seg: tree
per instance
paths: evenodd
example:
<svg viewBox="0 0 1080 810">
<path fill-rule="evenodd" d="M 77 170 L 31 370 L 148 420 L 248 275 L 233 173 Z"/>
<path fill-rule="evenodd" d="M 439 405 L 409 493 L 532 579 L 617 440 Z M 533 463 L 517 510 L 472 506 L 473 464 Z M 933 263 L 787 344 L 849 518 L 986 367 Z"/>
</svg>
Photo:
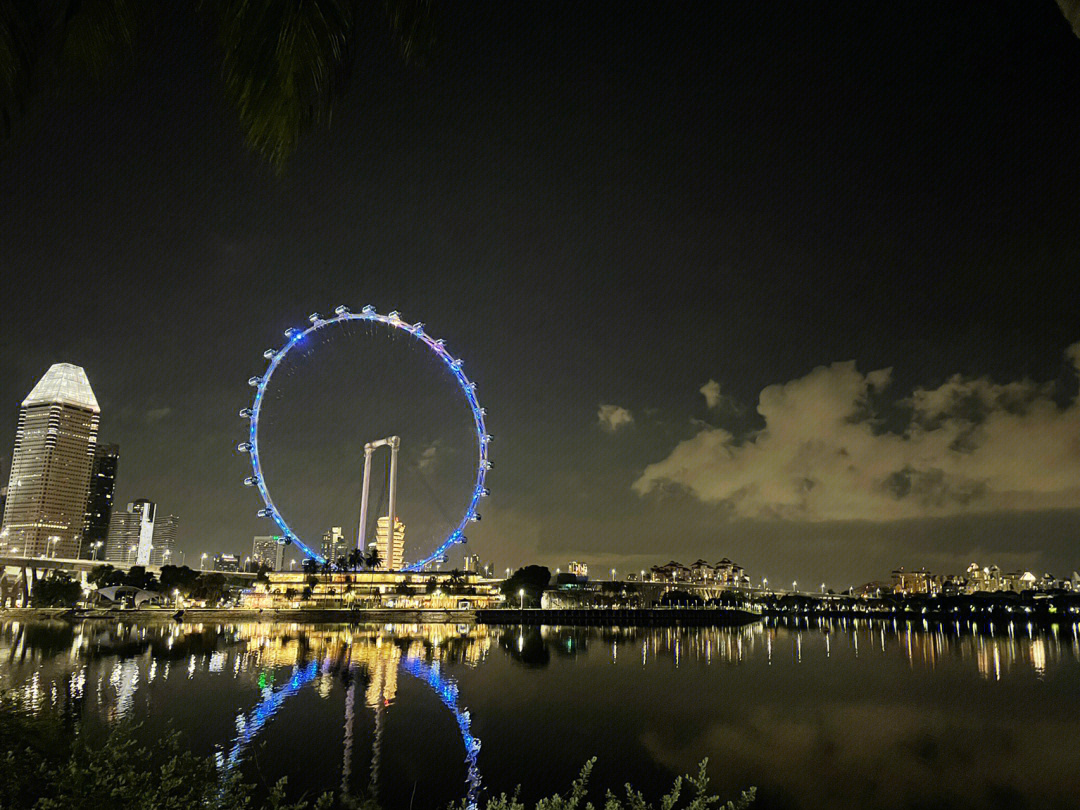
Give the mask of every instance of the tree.
<svg viewBox="0 0 1080 810">
<path fill-rule="evenodd" d="M 125 576 L 123 572 L 108 564 L 103 564 L 92 569 L 88 576 L 88 583 L 100 588 L 123 584 Z"/>
<path fill-rule="evenodd" d="M 414 592 L 407 582 L 402 581 L 396 585 L 394 590 L 395 594 L 403 596 L 411 596 Z"/>
<path fill-rule="evenodd" d="M 200 576 L 199 572 L 186 566 L 163 565 L 159 577 L 160 587 L 163 592 L 170 594 L 175 590 L 186 596 L 191 594 Z"/>
<path fill-rule="evenodd" d="M 501 586 L 501 591 L 508 601 L 516 606 L 523 601 L 525 606 L 539 606 L 541 593 L 549 586 L 551 578 L 550 570 L 545 566 L 529 565 L 515 571 L 512 576 L 504 581 Z M 522 598 L 521 591 L 525 592 Z"/>
<path fill-rule="evenodd" d="M 370 31 L 387 31 L 402 60 L 419 62 L 435 36 L 432 0 L 385 0 L 376 4 L 352 0 L 288 0 L 252 3 L 245 0 L 222 0 L 177 4 L 164 0 L 6 0 L 0 6 L 0 137 L 9 138 L 15 123 L 45 91 L 66 87 L 103 86 L 132 72 L 152 45 L 142 36 L 158 27 L 167 29 L 185 21 L 176 15 L 194 15 L 193 25 L 211 31 L 218 51 L 223 95 L 237 114 L 247 147 L 280 173 L 298 145 L 301 136 L 318 123 L 329 123 L 334 108 L 345 93 L 352 68 L 370 48 L 366 40 Z"/>
<path fill-rule="evenodd" d="M 82 589 L 79 583 L 74 580 L 66 573 L 62 571 L 52 571 L 48 576 L 34 583 L 32 594 L 32 603 L 34 607 L 66 607 L 75 605 L 82 597 Z"/>
<path fill-rule="evenodd" d="M 145 590 L 156 590 L 158 586 L 158 580 L 153 574 L 147 572 L 145 566 L 135 565 L 130 568 L 123 578 L 123 584 Z"/>
<path fill-rule="evenodd" d="M 312 575 L 318 572 L 319 563 L 311 557 L 304 559 L 302 563 L 302 569 L 305 574 Z"/>
<path fill-rule="evenodd" d="M 200 574 L 191 593 L 192 597 L 205 601 L 208 606 L 214 606 L 218 604 L 227 592 L 227 582 L 223 574 L 217 572 Z"/>
<path fill-rule="evenodd" d="M 381 557 L 377 547 L 373 546 L 368 552 L 365 560 L 366 566 L 370 569 L 377 569 L 381 563 Z"/>
<path fill-rule="evenodd" d="M 360 569 L 364 563 L 364 556 L 362 551 L 358 548 L 354 548 L 349 553 L 347 562 L 350 571 L 356 571 Z"/>
</svg>

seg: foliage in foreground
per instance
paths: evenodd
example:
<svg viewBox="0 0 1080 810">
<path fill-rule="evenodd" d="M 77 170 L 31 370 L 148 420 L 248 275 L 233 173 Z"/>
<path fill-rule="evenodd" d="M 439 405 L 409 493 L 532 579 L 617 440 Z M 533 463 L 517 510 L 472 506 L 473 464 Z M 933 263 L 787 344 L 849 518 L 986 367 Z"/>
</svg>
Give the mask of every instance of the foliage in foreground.
<svg viewBox="0 0 1080 810">
<path fill-rule="evenodd" d="M 101 738 L 71 731 L 55 716 L 28 715 L 0 694 L 0 810 L 189 810 L 328 810 L 336 804 L 331 793 L 323 793 L 313 804 L 302 798 L 291 802 L 286 798 L 284 777 L 269 789 L 261 802 L 256 800 L 257 787 L 242 781 L 238 771 L 224 775 L 212 757 L 201 757 L 183 749 L 178 732 L 169 734 L 150 747 L 141 745 L 134 739 L 132 726 L 123 723 Z M 671 790 L 654 805 L 627 783 L 624 797 L 608 791 L 599 809 L 611 810 L 746 810 L 755 799 L 755 788 L 744 791 L 737 800 L 725 802 L 709 792 L 704 760 L 696 776 L 677 777 Z M 598 810 L 587 798 L 588 784 L 596 758 L 587 762 L 567 793 L 539 800 L 534 810 Z M 518 793 L 489 798 L 484 810 L 527 810 Z M 375 800 L 362 796 L 340 798 L 339 806 L 355 810 L 379 810 Z M 449 810 L 469 810 L 464 800 Z"/>
<path fill-rule="evenodd" d="M 738 799 L 723 803 L 720 797 L 707 792 L 709 780 L 706 773 L 707 759 L 700 763 L 697 776 L 677 777 L 672 787 L 656 805 L 646 800 L 642 793 L 636 790 L 628 783 L 624 787 L 625 795 L 621 797 L 609 790 L 605 795 L 601 810 L 677 810 L 710 810 L 746 810 L 754 801 L 757 789 L 752 787 L 742 792 Z M 568 793 L 555 795 L 538 801 L 534 810 L 596 810 L 596 806 L 587 799 L 589 778 L 596 761 L 595 757 L 586 763 Z M 487 801 L 484 810 L 527 810 L 519 798 L 520 787 L 513 795 L 502 794 Z M 451 805 L 451 810 L 468 810 L 468 804 L 464 800 L 458 805 Z"/>
<path fill-rule="evenodd" d="M 210 757 L 200 757 L 182 749 L 178 733 L 168 735 L 152 747 L 138 745 L 129 726 L 121 726 L 110 732 L 104 740 L 90 741 L 83 735 L 74 738 L 52 719 L 24 715 L 8 702 L 0 703 L 0 810 L 172 810 L 195 808 L 221 810 L 329 810 L 332 804 L 331 794 L 322 795 L 312 806 L 305 800 L 287 802 L 284 778 L 271 788 L 262 804 L 254 801 L 255 786 L 242 782 L 238 774 L 224 776 Z"/>
</svg>

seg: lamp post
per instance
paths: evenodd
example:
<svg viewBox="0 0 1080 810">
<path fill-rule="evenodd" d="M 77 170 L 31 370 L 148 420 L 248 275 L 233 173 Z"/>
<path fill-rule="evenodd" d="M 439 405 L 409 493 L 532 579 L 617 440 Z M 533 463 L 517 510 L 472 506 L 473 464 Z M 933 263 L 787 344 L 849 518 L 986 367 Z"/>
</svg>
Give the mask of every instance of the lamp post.
<svg viewBox="0 0 1080 810">
<path fill-rule="evenodd" d="M 208 553 L 201 553 L 200 564 L 200 570 L 205 571 L 205 563 Z"/>
<path fill-rule="evenodd" d="M 250 572 L 251 561 L 251 557 L 250 556 L 246 556 L 244 566 L 245 564 L 245 572 Z"/>
<path fill-rule="evenodd" d="M 520 606 L 520 610 L 524 611 L 523 610 L 523 606 L 524 594 L 525 592 L 523 588 L 519 590 Z"/>
<path fill-rule="evenodd" d="M 797 581 L 793 581 L 792 586 L 792 591 L 795 592 L 797 591 Z"/>
<path fill-rule="evenodd" d="M 615 582 L 616 574 L 616 569 L 612 567 L 611 572 L 611 580 Z"/>
<path fill-rule="evenodd" d="M 48 538 L 48 552 L 47 556 L 51 558 L 55 556 L 55 544 L 60 540 L 60 536 L 52 536 Z"/>
<path fill-rule="evenodd" d="M 102 541 L 96 541 L 91 544 L 92 552 L 92 560 L 96 561 L 98 558 L 98 554 L 100 549 L 102 545 Z"/>
<path fill-rule="evenodd" d="M 290 559 L 290 571 L 294 570 L 295 568 L 296 560 L 294 559 Z"/>
</svg>

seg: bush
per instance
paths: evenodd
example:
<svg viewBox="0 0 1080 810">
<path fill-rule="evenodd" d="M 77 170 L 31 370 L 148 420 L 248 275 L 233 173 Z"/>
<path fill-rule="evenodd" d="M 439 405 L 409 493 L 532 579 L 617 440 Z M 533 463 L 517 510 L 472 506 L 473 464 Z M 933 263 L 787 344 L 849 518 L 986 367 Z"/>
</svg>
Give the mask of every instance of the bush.
<svg viewBox="0 0 1080 810">
<path fill-rule="evenodd" d="M 658 805 L 646 801 L 643 795 L 629 784 L 624 786 L 625 798 L 621 797 L 609 790 L 605 795 L 602 810 L 652 810 L 657 806 L 663 810 L 676 810 L 683 797 L 684 782 L 692 788 L 692 794 L 683 806 L 683 810 L 707 810 L 712 807 L 718 810 L 745 810 L 753 803 L 756 793 L 756 787 L 743 791 L 738 799 L 723 803 L 720 797 L 708 794 L 707 759 L 700 762 L 698 776 L 677 777 L 671 790 L 661 798 Z M 585 764 L 577 780 L 572 783 L 570 791 L 564 795 L 556 795 L 537 801 L 535 810 L 595 810 L 592 802 L 586 801 L 589 780 L 596 757 Z M 488 800 L 484 810 L 525 810 L 525 806 L 519 799 L 520 788 L 512 795 L 503 794 Z M 451 810 L 469 810 L 468 800 L 462 800 L 459 805 L 451 805 Z"/>
</svg>

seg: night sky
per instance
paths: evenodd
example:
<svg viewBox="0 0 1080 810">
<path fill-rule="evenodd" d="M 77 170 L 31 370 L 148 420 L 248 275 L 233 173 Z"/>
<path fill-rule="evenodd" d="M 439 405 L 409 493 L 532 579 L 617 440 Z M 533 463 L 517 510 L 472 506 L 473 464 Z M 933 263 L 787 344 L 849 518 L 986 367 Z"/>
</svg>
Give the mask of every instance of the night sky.
<svg viewBox="0 0 1080 810">
<path fill-rule="evenodd" d="M 464 356 L 493 432 L 491 497 L 468 548 L 502 566 L 584 559 L 597 570 L 731 556 L 755 578 L 846 586 L 886 577 L 898 565 L 960 572 L 970 561 L 1065 574 L 1080 567 L 1080 317 L 1080 42 L 1052 0 L 973 3 L 938 1 L 923 4 L 809 3 L 591 8 L 513 3 L 447 5 L 437 45 L 424 66 L 404 66 L 374 37 L 329 128 L 311 132 L 281 178 L 245 151 L 235 117 L 221 97 L 206 33 L 177 21 L 154 34 L 146 60 L 123 86 L 49 101 L 5 148 L 0 167 L 0 252 L 6 272 L 0 355 L 0 452 L 6 481 L 19 403 L 53 361 L 84 365 L 102 407 L 101 440 L 121 445 L 117 502 L 146 497 L 181 517 L 179 542 L 191 563 L 201 551 L 250 553 L 251 536 L 268 532 L 236 445 L 263 349 L 280 343 L 282 330 L 342 304 L 400 310 Z"/>
</svg>

